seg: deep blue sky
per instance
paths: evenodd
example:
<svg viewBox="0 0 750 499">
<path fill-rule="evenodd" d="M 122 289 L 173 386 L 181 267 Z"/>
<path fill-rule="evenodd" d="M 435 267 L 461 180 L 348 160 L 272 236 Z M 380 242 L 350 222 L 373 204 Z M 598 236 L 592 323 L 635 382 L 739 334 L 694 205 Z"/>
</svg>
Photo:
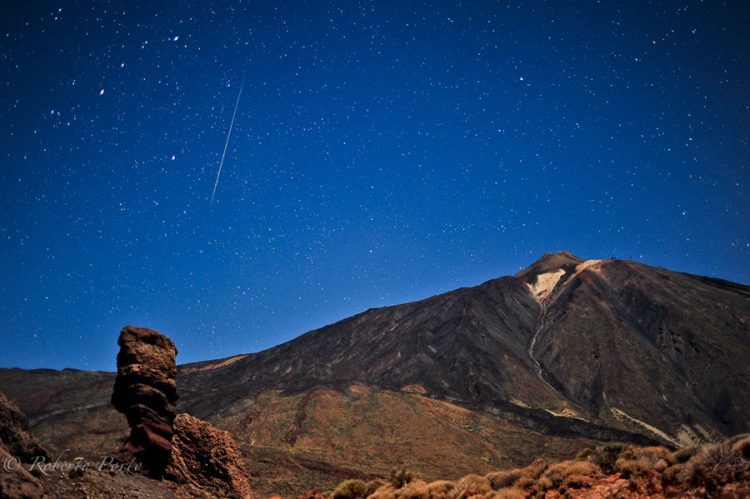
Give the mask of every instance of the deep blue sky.
<svg viewBox="0 0 750 499">
<path fill-rule="evenodd" d="M 365 309 L 415 299 L 514 272 L 548 251 L 567 249 L 585 258 L 618 257 L 750 283 L 750 109 L 750 8 L 746 1 L 467 2 L 351 1 L 269 2 L 225 1 L 121 2 L 30 2 L 11 0 L 0 5 L 0 366 L 114 369 L 117 334 L 124 323 L 154 327 L 177 340 L 182 363 L 259 350 Z M 209 200 L 242 77 L 246 82 L 213 206 Z"/>
</svg>

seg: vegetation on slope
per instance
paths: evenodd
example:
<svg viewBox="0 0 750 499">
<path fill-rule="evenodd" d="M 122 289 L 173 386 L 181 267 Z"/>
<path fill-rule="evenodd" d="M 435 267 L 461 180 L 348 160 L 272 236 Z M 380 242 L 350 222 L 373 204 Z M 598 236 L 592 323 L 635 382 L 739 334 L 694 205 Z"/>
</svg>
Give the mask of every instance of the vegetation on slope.
<svg viewBox="0 0 750 499">
<path fill-rule="evenodd" d="M 315 491 L 310 492 L 297 499 L 465 499 L 470 498 L 485 499 L 548 498 L 568 497 L 585 498 L 621 497 L 629 498 L 657 496 L 662 497 L 682 496 L 693 497 L 750 497 L 750 435 L 744 434 L 716 444 L 708 444 L 673 451 L 663 447 L 641 447 L 617 443 L 582 450 L 575 459 L 550 463 L 538 459 L 526 467 L 493 472 L 485 475 L 470 474 L 456 481 L 440 480 L 428 483 L 404 470 L 394 472 L 388 481 L 376 480 L 368 482 L 357 480 L 345 480 L 331 494 Z"/>
</svg>

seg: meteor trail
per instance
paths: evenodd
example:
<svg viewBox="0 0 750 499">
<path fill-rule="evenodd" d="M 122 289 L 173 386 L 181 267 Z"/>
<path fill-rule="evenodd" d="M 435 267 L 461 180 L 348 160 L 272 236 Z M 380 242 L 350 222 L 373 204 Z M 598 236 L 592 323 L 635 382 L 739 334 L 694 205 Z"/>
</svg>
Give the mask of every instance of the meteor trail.
<svg viewBox="0 0 750 499">
<path fill-rule="evenodd" d="M 230 139 L 234 124 L 237 111 L 239 105 L 240 99 L 244 86 L 244 77 L 238 94 L 229 128 L 227 135 L 223 152 L 221 158 L 220 163 L 214 185 L 210 204 L 213 204 L 214 199 L 216 191 L 219 181 L 225 158 L 226 153 Z"/>
</svg>

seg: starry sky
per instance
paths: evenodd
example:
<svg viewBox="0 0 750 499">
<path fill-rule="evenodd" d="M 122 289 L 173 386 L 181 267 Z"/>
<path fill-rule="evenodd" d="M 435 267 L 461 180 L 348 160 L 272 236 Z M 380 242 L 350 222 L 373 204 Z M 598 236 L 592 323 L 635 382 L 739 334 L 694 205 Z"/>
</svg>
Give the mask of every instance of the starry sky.
<svg viewBox="0 0 750 499">
<path fill-rule="evenodd" d="M 53 2 L 9 0 L 0 4 L 0 366 L 114 370 L 117 334 L 124 323 L 152 327 L 174 338 L 180 350 L 178 361 L 187 362 L 261 350 L 362 310 L 416 299 L 514 272 L 547 252 L 565 249 L 585 258 L 630 258 L 674 269 L 750 283 L 750 83 L 750 5 L 744 1 L 582 1 L 420 2 L 404 0 L 276 1 Z M 244 84 L 213 204 L 210 199 L 242 80 Z"/>
</svg>

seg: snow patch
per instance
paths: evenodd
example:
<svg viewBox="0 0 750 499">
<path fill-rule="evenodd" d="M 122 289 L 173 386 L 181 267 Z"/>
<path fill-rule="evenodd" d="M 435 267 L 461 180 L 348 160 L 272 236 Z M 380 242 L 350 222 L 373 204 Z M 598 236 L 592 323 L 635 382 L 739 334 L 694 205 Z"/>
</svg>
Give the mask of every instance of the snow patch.
<svg viewBox="0 0 750 499">
<path fill-rule="evenodd" d="M 559 269 L 555 271 L 537 275 L 535 284 L 526 283 L 537 302 L 542 302 L 549 296 L 559 281 L 561 277 L 565 274 L 565 270 Z"/>
</svg>

